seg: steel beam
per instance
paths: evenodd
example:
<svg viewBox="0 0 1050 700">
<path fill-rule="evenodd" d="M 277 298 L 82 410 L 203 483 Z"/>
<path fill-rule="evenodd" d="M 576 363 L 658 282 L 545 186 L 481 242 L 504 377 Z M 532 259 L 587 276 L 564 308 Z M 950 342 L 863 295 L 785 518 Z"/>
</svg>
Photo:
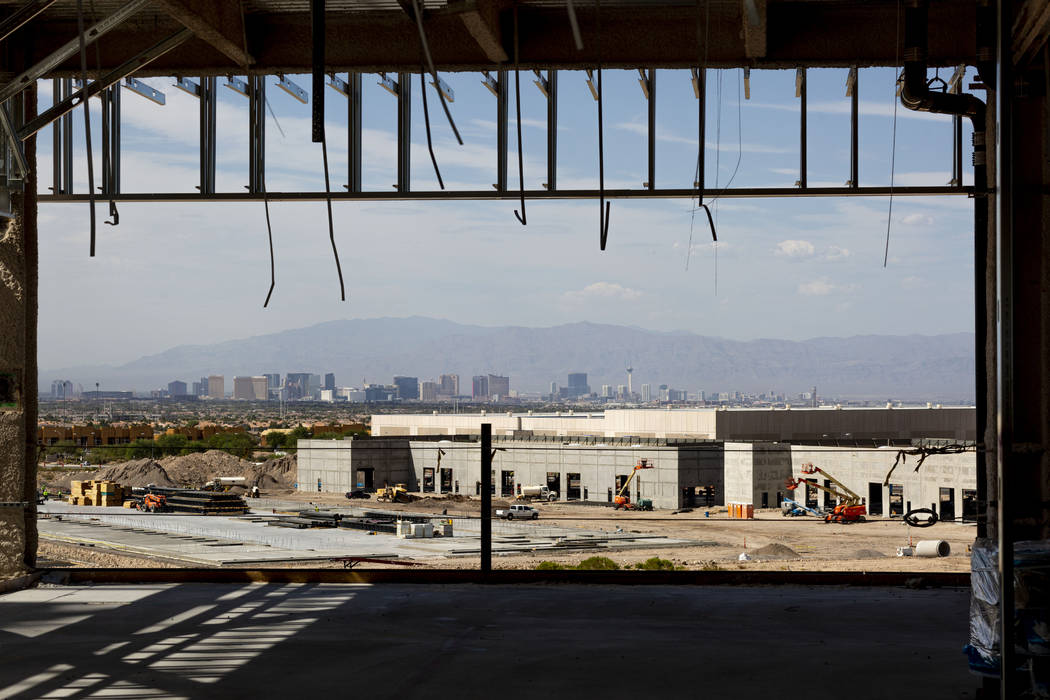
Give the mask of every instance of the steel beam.
<svg viewBox="0 0 1050 700">
<path fill-rule="evenodd" d="M 891 192 L 890 187 L 789 187 L 783 188 L 737 188 L 710 190 L 703 189 L 698 193 L 705 197 L 718 194 L 720 199 L 753 198 L 834 197 L 852 196 L 867 197 L 889 196 Z M 332 192 L 332 200 L 359 201 L 484 201 L 513 200 L 518 198 L 518 190 L 503 193 L 493 190 L 438 190 L 399 192 Z M 226 192 L 207 195 L 188 193 L 120 193 L 114 200 L 129 202 L 233 202 L 262 200 L 262 195 L 248 192 Z M 605 189 L 606 199 L 638 199 L 647 200 L 696 198 L 698 189 Z M 923 186 L 909 187 L 895 186 L 892 190 L 893 197 L 916 196 L 950 196 L 973 197 L 973 187 L 955 187 Z M 528 198 L 544 200 L 597 199 L 600 194 L 597 189 L 549 190 L 526 190 Z M 266 197 L 271 201 L 326 201 L 325 192 L 269 192 Z M 86 195 L 70 195 L 40 194 L 40 201 L 50 203 L 87 201 Z"/>
<path fill-rule="evenodd" d="M 411 89 L 412 73 L 399 73 L 397 87 L 397 192 L 405 194 L 410 193 L 411 171 Z"/>
<path fill-rule="evenodd" d="M 483 575 L 489 574 L 492 569 L 492 495 L 493 487 L 492 460 L 493 456 L 492 445 L 492 427 L 490 423 L 482 423 L 480 427 L 480 440 L 481 460 L 480 464 L 481 478 L 480 550 L 480 569 Z"/>
<path fill-rule="evenodd" d="M 362 77 L 360 73 L 349 73 L 347 83 L 348 113 L 348 180 L 347 189 L 353 193 L 360 193 L 362 189 L 362 116 L 363 112 L 362 93 Z"/>
<path fill-rule="evenodd" d="M 154 4 L 162 9 L 204 41 L 223 54 L 241 68 L 246 68 L 255 62 L 245 46 L 247 29 L 243 24 L 244 19 L 243 10 L 238 7 L 238 3 L 226 2 L 216 2 L 212 0 L 154 0 Z"/>
<path fill-rule="evenodd" d="M 249 177 L 248 192 L 255 194 L 262 194 L 266 192 L 265 177 L 266 93 L 265 75 L 253 75 L 248 77 L 249 89 Z"/>
<path fill-rule="evenodd" d="M 47 75 L 77 53 L 80 47 L 80 38 L 76 37 L 58 48 L 48 56 L 0 88 L 0 103 L 5 102 L 13 96 Z M 148 4 L 151 0 L 130 0 L 114 13 L 96 23 L 85 31 L 84 40 L 88 45 L 126 20 Z"/>
<path fill-rule="evenodd" d="M 546 80 L 547 112 L 547 176 L 546 189 L 552 192 L 557 189 L 557 157 L 558 113 L 557 103 L 558 99 L 558 71 L 549 69 Z"/>
<path fill-rule="evenodd" d="M 698 136 L 698 150 L 697 179 L 694 183 L 695 191 L 701 198 L 705 193 L 706 137 L 706 68 L 694 69 L 694 92 L 698 102 L 698 118 L 697 122 Z"/>
<path fill-rule="evenodd" d="M 101 132 L 102 136 L 102 172 L 101 191 L 103 195 L 112 196 L 120 193 L 120 148 L 121 126 L 121 90 L 119 84 L 101 91 L 100 96 L 102 104 Z"/>
<path fill-rule="evenodd" d="M 7 38 L 56 2 L 58 0 L 30 0 L 5 18 L 0 25 L 0 42 Z"/>
<path fill-rule="evenodd" d="M 119 66 L 74 94 L 63 99 L 18 130 L 18 135 L 23 141 L 58 118 L 68 113 L 80 105 L 83 99 L 89 99 L 97 95 L 104 89 L 111 86 L 192 37 L 192 31 L 183 29 L 127 60 Z"/>
<path fill-rule="evenodd" d="M 800 101 L 800 153 L 799 170 L 800 174 L 798 182 L 798 186 L 802 188 L 807 188 L 807 81 L 806 70 L 799 67 L 796 79 L 796 94 Z"/>
<path fill-rule="evenodd" d="M 508 135 L 509 111 L 509 72 L 501 68 L 498 72 L 497 119 L 497 181 L 495 185 L 496 191 L 501 194 L 507 192 L 508 172 L 508 148 L 509 144 Z"/>
<path fill-rule="evenodd" d="M 218 98 L 217 93 L 217 79 L 213 77 L 202 77 L 199 89 L 200 104 L 199 102 L 200 114 L 199 120 L 200 134 L 199 152 L 200 178 L 199 190 L 203 194 L 214 194 L 216 185 L 216 132 L 217 120 L 216 115 Z"/>
<path fill-rule="evenodd" d="M 646 184 L 647 189 L 655 190 L 656 186 L 656 89 L 655 85 L 656 69 L 649 69 L 647 78 L 648 128 L 648 141 L 647 145 L 648 157 L 648 180 Z"/>
<path fill-rule="evenodd" d="M 63 194 L 68 195 L 73 193 L 72 174 L 73 161 L 72 146 L 72 118 L 71 114 L 66 114 L 52 125 L 53 151 L 53 179 L 52 192 L 56 194 Z M 54 103 L 61 102 L 72 95 L 72 82 L 70 78 L 52 80 L 52 95 Z"/>
<path fill-rule="evenodd" d="M 856 188 L 859 187 L 859 70 L 855 67 L 850 69 L 850 83 L 851 87 L 849 91 L 851 99 L 851 130 L 850 173 L 849 186 Z"/>
</svg>

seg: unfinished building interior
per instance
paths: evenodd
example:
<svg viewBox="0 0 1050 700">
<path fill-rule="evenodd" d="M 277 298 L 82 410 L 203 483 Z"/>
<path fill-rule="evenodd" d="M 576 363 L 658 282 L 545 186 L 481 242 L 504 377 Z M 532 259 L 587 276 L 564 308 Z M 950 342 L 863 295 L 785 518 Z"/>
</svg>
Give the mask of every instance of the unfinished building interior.
<svg viewBox="0 0 1050 700">
<path fill-rule="evenodd" d="M 978 540 L 973 549 L 985 555 L 972 594 L 951 590 L 886 590 L 904 577 L 775 577 L 712 572 L 697 577 L 561 577 L 564 581 L 634 583 L 640 587 L 398 587 L 398 582 L 536 582 L 544 572 L 461 572 L 455 576 L 316 572 L 110 571 L 50 572 L 74 582 L 124 582 L 124 586 L 28 590 L 0 598 L 4 663 L 0 673 L 0 695 L 15 697 L 106 694 L 176 697 L 228 696 L 302 691 L 292 682 L 418 695 L 545 692 L 555 695 L 693 694 L 700 681 L 716 697 L 738 697 L 754 674 L 753 656 L 782 669 L 817 654 L 826 669 L 819 685 L 831 695 L 963 697 L 1046 693 L 1047 657 L 1033 654 L 1032 630 L 1046 629 L 1046 610 L 1015 577 L 1014 562 L 1050 539 L 1050 254 L 1047 248 L 1050 175 L 1050 9 L 1035 0 L 565 0 L 252 0 L 217 2 L 202 0 L 0 0 L 0 128 L 3 132 L 0 273 L 0 575 L 14 588 L 38 581 L 36 514 L 38 207 L 68 201 L 88 205 L 61 209 L 91 242 L 106 215 L 117 224 L 121 202 L 324 201 L 509 200 L 524 214 L 527 199 L 597 199 L 598 251 L 607 245 L 611 199 L 890 195 L 889 188 L 865 186 L 858 173 L 856 89 L 853 100 L 852 173 L 844 187 L 812 186 L 807 182 L 805 108 L 806 68 L 897 67 L 901 107 L 972 122 L 974 186 L 962 185 L 962 144 L 956 151 L 953 185 L 895 188 L 893 193 L 973 197 L 973 231 Z M 600 116 L 602 68 L 640 69 L 650 95 L 659 70 L 691 71 L 698 99 L 705 99 L 707 71 L 729 68 L 794 70 L 803 113 L 797 187 L 716 189 L 700 177 L 692 188 L 663 189 L 655 179 L 653 120 L 649 124 L 649 177 L 643 189 L 561 189 L 556 181 L 558 71 L 591 71 Z M 495 187 L 468 191 L 413 191 L 410 186 L 409 89 L 423 70 L 440 87 L 439 71 L 484 71 L 497 98 L 498 163 Z M 124 193 L 120 187 L 119 82 L 168 75 L 201 100 L 200 179 L 197 192 Z M 327 146 L 322 114 L 326 81 L 347 100 L 348 185 L 319 192 L 270 192 L 265 184 L 265 76 L 311 74 L 314 141 Z M 362 74 L 384 72 L 398 100 L 397 187 L 380 193 L 361 187 L 360 89 Z M 507 148 L 514 78 L 535 70 L 548 95 L 546 188 L 517 189 Z M 103 104 L 102 180 L 80 193 L 71 189 L 72 138 L 56 127 L 54 182 L 38 182 L 35 142 L 44 129 L 96 96 Z M 247 96 L 250 106 L 249 185 L 245 191 L 216 190 L 214 90 L 222 75 Z M 996 663 L 982 682 L 969 676 L 959 650 L 976 615 L 988 629 Z M 930 86 L 934 69 L 976 68 L 976 83 Z M 54 80 L 54 105 L 38 109 L 37 83 Z M 377 582 L 369 587 L 285 586 L 292 582 Z M 439 88 L 430 116 L 437 120 L 448 107 Z M 858 590 L 806 585 L 831 581 L 862 586 Z M 702 678 L 681 672 L 704 660 Z M 843 619 L 865 634 L 843 636 Z M 695 128 L 704 144 L 702 109 Z"/>
</svg>

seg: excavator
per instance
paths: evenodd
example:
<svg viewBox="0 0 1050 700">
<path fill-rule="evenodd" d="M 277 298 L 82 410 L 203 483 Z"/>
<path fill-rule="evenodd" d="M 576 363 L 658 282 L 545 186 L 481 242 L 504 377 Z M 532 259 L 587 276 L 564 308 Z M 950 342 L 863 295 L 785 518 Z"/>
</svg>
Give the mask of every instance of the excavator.
<svg viewBox="0 0 1050 700">
<path fill-rule="evenodd" d="M 655 466 L 646 459 L 640 459 L 638 464 L 634 467 L 631 473 L 619 491 L 614 498 L 614 509 L 635 510 L 653 510 L 652 500 L 640 498 L 637 504 L 631 503 L 629 491 L 629 485 L 639 470 L 646 469 L 651 469 Z"/>
<path fill-rule="evenodd" d="M 785 484 L 787 489 L 793 491 L 801 485 L 808 484 L 827 492 L 840 501 L 831 512 L 825 514 L 824 519 L 825 523 L 849 523 L 865 521 L 866 507 L 862 502 L 861 497 L 825 471 L 811 463 L 804 463 L 801 470 L 802 474 L 821 474 L 832 484 L 837 488 L 822 485 L 816 480 L 808 481 L 801 477 L 787 479 Z"/>
</svg>

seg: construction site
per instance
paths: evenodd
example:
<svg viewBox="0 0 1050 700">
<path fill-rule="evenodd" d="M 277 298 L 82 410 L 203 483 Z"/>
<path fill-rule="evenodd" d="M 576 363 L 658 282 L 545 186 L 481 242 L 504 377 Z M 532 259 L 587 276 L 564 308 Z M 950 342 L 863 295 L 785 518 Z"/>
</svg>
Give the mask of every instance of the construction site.
<svg viewBox="0 0 1050 700">
<path fill-rule="evenodd" d="M 1033 0 L 608 0 L 422 0 L 394 1 L 2 0 L 0 4 L 0 328 L 0 697 L 250 697 L 350 689 L 383 697 L 640 695 L 751 697 L 758 692 L 796 692 L 754 668 L 804 669 L 806 693 L 815 697 L 1050 698 L 1047 573 L 1050 556 L 1050 255 L 1048 240 L 1050 169 L 1050 9 Z M 850 411 L 612 412 L 602 416 L 403 416 L 373 421 L 373 438 L 302 442 L 297 457 L 226 463 L 218 456 L 185 455 L 78 471 L 40 467 L 37 445 L 41 295 L 40 222 L 56 216 L 94 258 L 99 231 L 162 204 L 185 230 L 207 238 L 207 210 L 226 202 L 259 208 L 270 241 L 268 306 L 275 284 L 271 203 L 311 203 L 325 210 L 332 280 L 348 299 L 332 210 L 379 216 L 408 216 L 418 229 L 454 229 L 457 223 L 423 213 L 436 202 L 502 202 L 524 228 L 527 204 L 577 199 L 597 208 L 594 255 L 609 255 L 628 201 L 687 201 L 703 239 L 725 239 L 714 202 L 747 199 L 758 210 L 771 200 L 866 198 L 888 203 L 911 196 L 964 203 L 973 228 L 942 247 L 965 258 L 952 273 L 972 277 L 975 407 L 884 410 L 862 427 Z M 763 76 L 780 76 L 792 92 L 799 133 L 789 133 L 786 185 L 738 184 L 705 161 L 721 151 L 722 75 L 736 70 L 743 100 Z M 913 121 L 939 119 L 952 162 L 942 181 L 872 183 L 861 166 L 865 80 L 879 69 L 891 75 L 882 98 Z M 158 77 L 193 99 L 192 183 L 174 181 L 187 154 L 147 147 L 150 177 L 123 183 L 122 94 L 163 104 Z M 447 129 L 461 146 L 452 76 L 468 76 L 492 97 L 493 177 L 445 185 L 431 130 Z M 310 108 L 299 135 L 321 148 L 310 179 L 276 178 L 267 155 L 268 84 Z M 806 123 L 818 68 L 842 71 L 845 173 L 826 182 L 806 160 L 823 134 Z M 606 114 L 617 70 L 641 101 L 640 188 L 605 172 L 617 152 Z M 657 86 L 678 85 L 692 107 L 671 115 L 697 137 L 676 144 L 698 163 L 691 183 L 658 178 Z M 361 163 L 371 144 L 361 118 L 375 89 L 390 100 L 390 171 L 379 181 Z M 565 121 L 583 110 L 597 143 L 594 179 L 558 178 L 580 132 L 558 139 Z M 227 143 L 216 109 L 220 85 L 248 102 L 241 142 Z M 522 149 L 522 76 L 541 92 L 543 118 L 530 120 L 542 167 Z M 332 178 L 326 98 L 340 109 L 339 172 Z M 241 145 L 244 177 L 230 178 L 216 162 Z M 829 297 L 850 291 L 816 279 L 799 284 L 800 293 Z M 631 289 L 590 285 L 615 305 L 631 301 Z M 184 242 L 159 236 L 149 242 L 156 262 Z M 437 188 L 412 179 L 413 151 L 431 171 Z M 188 124 L 157 118 L 155 141 Z M 545 175 L 525 185 L 525 164 Z M 910 315 L 924 315 L 918 285 Z M 922 155 L 912 168 L 936 170 Z"/>
</svg>

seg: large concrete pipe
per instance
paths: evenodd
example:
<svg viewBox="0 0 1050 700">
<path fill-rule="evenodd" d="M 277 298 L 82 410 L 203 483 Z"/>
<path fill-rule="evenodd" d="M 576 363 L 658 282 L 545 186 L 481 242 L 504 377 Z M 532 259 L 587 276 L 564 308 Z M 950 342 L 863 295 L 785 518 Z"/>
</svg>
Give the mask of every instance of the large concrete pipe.
<svg viewBox="0 0 1050 700">
<path fill-rule="evenodd" d="M 920 557 L 928 557 L 932 558 L 939 557 L 946 557 L 950 555 L 951 549 L 949 543 L 943 540 L 926 540 L 917 542 L 914 549 L 914 555 Z"/>
</svg>

